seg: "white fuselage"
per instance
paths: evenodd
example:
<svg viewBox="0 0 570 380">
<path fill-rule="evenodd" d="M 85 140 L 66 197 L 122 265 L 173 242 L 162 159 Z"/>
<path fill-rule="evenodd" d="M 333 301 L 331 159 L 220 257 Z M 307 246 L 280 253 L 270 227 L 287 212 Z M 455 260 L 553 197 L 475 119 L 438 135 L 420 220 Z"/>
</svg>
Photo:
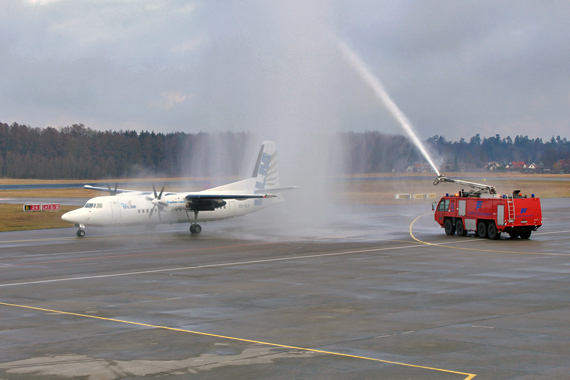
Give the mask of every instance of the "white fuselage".
<svg viewBox="0 0 570 380">
<path fill-rule="evenodd" d="M 81 208 L 62 215 L 63 220 L 75 224 L 78 228 L 77 237 L 85 236 L 84 226 L 122 226 L 190 223 L 190 233 L 199 234 L 203 228 L 197 223 L 220 220 L 246 215 L 283 201 L 279 192 L 293 188 L 280 188 L 275 142 L 265 141 L 261 146 L 252 176 L 238 181 L 202 191 L 181 193 L 168 192 L 164 194 L 164 185 L 158 193 L 153 184 L 153 192 L 143 192 L 134 190 L 120 189 L 111 190 L 110 184 L 107 188 L 88 185 L 84 187 L 94 190 L 107 191 L 118 194 L 92 198 Z"/>
<path fill-rule="evenodd" d="M 166 202 L 166 206 L 155 206 L 147 195 L 126 193 L 113 196 L 104 196 L 92 198 L 81 208 L 68 212 L 62 216 L 62 220 L 82 226 L 124 226 L 203 222 L 221 220 L 245 215 L 259 210 L 280 201 L 280 198 L 236 200 L 230 199 L 226 201 L 226 205 L 211 211 L 199 211 L 197 220 L 192 210 L 186 210 L 186 200 L 183 194 L 167 194 L 162 197 L 162 201 Z"/>
</svg>

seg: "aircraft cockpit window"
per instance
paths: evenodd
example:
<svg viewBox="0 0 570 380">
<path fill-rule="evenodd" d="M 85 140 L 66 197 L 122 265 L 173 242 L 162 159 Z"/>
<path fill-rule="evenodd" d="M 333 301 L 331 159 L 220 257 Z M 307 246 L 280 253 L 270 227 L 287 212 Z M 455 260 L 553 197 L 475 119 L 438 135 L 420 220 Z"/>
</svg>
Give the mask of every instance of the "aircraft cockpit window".
<svg viewBox="0 0 570 380">
<path fill-rule="evenodd" d="M 86 203 L 84 207 L 87 208 L 91 208 L 95 207 L 95 204 L 93 203 Z"/>
<path fill-rule="evenodd" d="M 103 204 L 101 203 L 97 203 L 96 206 L 96 208 L 103 208 Z"/>
</svg>

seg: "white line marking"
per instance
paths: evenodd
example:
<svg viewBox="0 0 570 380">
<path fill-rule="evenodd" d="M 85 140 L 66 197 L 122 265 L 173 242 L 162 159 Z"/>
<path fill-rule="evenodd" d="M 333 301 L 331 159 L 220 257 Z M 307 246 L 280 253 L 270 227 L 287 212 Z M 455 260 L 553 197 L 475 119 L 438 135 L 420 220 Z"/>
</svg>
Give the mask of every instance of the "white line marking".
<svg viewBox="0 0 570 380">
<path fill-rule="evenodd" d="M 533 234 L 536 235 L 541 235 L 554 234 L 565 233 L 569 233 L 570 231 L 555 231 L 553 232 L 537 232 Z"/>
<path fill-rule="evenodd" d="M 66 255 L 85 254 L 112 252 L 126 251 L 133 250 L 133 248 L 124 248 L 122 249 L 114 249 L 102 250 L 84 251 L 64 252 L 60 252 L 44 254 L 32 254 L 26 255 L 8 256 L 0 257 L 0 259 L 18 258 L 31 257 L 41 258 L 61 255 L 62 256 Z M 14 265 L 12 264 L 5 264 L 8 265 Z"/>
<path fill-rule="evenodd" d="M 62 278 L 57 279 L 43 280 L 16 283 L 0 284 L 0 287 L 7 287 L 23 285 L 41 284 L 58 282 L 105 278 L 144 274 L 158 273 L 197 269 L 243 265 L 294 260 L 298 260 L 354 254 L 376 252 L 388 250 L 392 250 L 414 248 L 418 248 L 417 244 L 414 245 L 400 246 L 381 248 L 377 248 L 361 250 L 345 251 L 341 252 L 320 254 L 301 256 L 245 261 L 215 264 L 210 264 L 195 266 L 152 270 L 111 274 L 89 276 Z"/>
</svg>

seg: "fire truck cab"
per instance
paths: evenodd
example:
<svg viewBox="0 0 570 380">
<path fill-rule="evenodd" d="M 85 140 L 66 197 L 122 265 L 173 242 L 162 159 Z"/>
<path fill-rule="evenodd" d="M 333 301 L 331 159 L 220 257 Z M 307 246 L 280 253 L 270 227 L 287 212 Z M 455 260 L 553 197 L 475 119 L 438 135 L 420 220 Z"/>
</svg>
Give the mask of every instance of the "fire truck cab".
<svg viewBox="0 0 570 380">
<path fill-rule="evenodd" d="M 460 180 L 449 179 L 440 175 L 434 182 L 434 186 L 441 182 L 449 182 L 471 186 L 472 190 L 467 191 L 463 190 L 455 194 L 446 194 L 437 205 L 433 203 L 434 217 L 435 221 L 445 230 L 446 234 L 451 235 L 456 234 L 460 236 L 466 236 L 469 231 L 473 231 L 481 238 L 499 239 L 502 232 L 508 233 L 511 238 L 517 238 L 528 239 L 533 231 L 537 230 L 542 224 L 542 219 L 540 199 L 533 195 L 529 197 L 521 195 L 519 190 L 515 190 L 512 194 L 499 196 L 493 186 L 482 185 Z"/>
</svg>

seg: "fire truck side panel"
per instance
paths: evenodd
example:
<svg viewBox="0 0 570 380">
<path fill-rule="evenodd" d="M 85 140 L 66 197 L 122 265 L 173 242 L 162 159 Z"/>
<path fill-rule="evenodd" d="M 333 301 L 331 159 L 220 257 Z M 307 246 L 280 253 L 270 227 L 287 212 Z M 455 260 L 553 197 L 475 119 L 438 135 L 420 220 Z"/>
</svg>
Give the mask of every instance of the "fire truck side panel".
<svg viewBox="0 0 570 380">
<path fill-rule="evenodd" d="M 498 204 L 497 207 L 497 215 L 496 219 L 497 221 L 496 223 L 498 227 L 501 226 L 505 225 L 505 220 L 504 213 L 505 205 L 503 204 Z"/>
<path fill-rule="evenodd" d="M 458 216 L 465 216 L 466 212 L 466 200 L 462 199 L 464 200 L 458 200 Z"/>
<path fill-rule="evenodd" d="M 468 231 L 475 231 L 476 229 L 477 220 L 475 219 L 467 219 L 467 217 L 464 221 L 465 230 Z"/>
</svg>

